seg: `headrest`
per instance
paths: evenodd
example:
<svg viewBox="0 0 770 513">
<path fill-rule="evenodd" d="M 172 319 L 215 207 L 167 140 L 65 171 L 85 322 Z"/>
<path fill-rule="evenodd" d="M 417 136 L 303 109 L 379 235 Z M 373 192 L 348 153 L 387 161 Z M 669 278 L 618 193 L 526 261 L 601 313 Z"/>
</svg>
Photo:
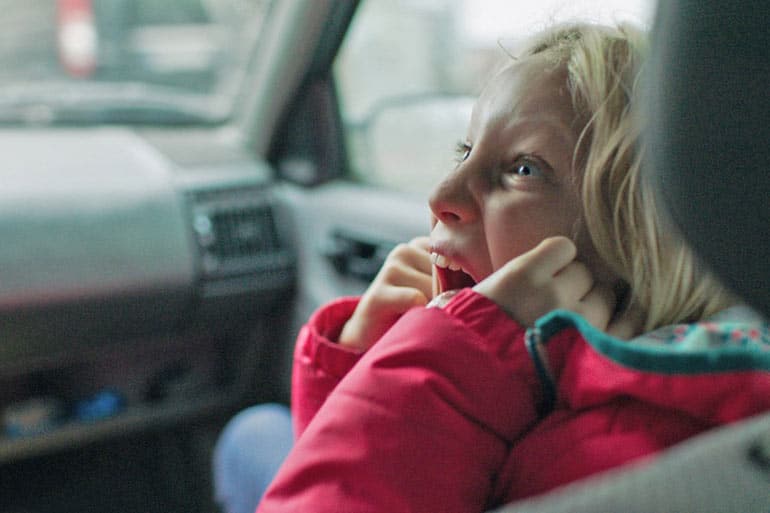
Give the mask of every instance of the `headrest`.
<svg viewBox="0 0 770 513">
<path fill-rule="evenodd" d="M 770 11 L 764 3 L 744 0 L 662 0 L 659 4 L 653 29 L 648 88 L 648 173 L 657 185 L 674 222 L 704 260 L 732 289 L 765 315 L 770 315 Z"/>
</svg>

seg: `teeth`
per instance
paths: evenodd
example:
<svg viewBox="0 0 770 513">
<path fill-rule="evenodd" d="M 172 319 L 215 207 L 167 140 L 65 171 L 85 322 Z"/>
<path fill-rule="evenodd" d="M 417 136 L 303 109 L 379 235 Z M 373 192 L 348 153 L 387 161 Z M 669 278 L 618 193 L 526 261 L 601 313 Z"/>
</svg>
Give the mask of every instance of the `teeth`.
<svg viewBox="0 0 770 513">
<path fill-rule="evenodd" d="M 432 263 L 438 267 L 443 268 L 447 268 L 448 263 L 448 259 L 444 256 L 436 253 L 431 253 L 431 257 Z"/>
<path fill-rule="evenodd" d="M 446 256 L 435 253 L 431 253 L 431 259 L 432 263 L 438 267 L 443 268 L 447 268 L 453 271 L 457 271 L 461 270 L 461 266 L 455 262 L 450 260 Z"/>
</svg>

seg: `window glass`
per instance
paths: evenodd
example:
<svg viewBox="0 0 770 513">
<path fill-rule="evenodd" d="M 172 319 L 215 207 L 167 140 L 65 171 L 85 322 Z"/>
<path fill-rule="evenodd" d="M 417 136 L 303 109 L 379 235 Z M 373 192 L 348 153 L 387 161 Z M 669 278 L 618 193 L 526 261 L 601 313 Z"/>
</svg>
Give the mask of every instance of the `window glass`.
<svg viewBox="0 0 770 513">
<path fill-rule="evenodd" d="M 654 9 L 653 0 L 422 0 L 363 0 L 335 63 L 335 71 L 348 152 L 353 178 L 362 182 L 408 191 L 423 193 L 431 188 L 454 163 L 454 145 L 464 137 L 473 102 L 492 72 L 514 53 L 524 39 L 555 22 L 577 19 L 611 22 L 628 20 L 646 28 L 650 25 Z"/>
<path fill-rule="evenodd" d="M 0 122 L 8 124 L 19 123 L 206 123 L 222 121 L 229 115 L 251 52 L 259 36 L 262 23 L 269 11 L 270 0 L 0 0 L 3 10 L 3 29 L 0 33 Z"/>
</svg>

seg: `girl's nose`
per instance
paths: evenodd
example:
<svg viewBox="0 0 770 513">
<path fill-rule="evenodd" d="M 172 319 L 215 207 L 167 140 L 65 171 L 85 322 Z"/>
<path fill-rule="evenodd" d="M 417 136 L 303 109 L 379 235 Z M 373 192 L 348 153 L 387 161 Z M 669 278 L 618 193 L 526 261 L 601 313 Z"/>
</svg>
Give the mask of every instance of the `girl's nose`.
<svg viewBox="0 0 770 513">
<path fill-rule="evenodd" d="M 441 222 L 445 224 L 465 223 L 473 220 L 477 211 L 476 203 L 470 189 L 466 173 L 461 169 L 457 169 L 438 184 L 433 191 L 429 199 L 429 205 L 434 216 Z"/>
</svg>

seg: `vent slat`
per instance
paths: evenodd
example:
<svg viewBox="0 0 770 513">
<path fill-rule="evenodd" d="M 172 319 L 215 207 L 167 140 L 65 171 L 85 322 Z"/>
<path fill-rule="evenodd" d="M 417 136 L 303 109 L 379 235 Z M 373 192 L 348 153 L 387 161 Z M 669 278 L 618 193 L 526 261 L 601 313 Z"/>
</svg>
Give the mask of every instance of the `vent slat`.
<svg viewBox="0 0 770 513">
<path fill-rule="evenodd" d="M 220 258 L 242 257 L 267 252 L 272 252 L 279 248 L 270 208 L 265 207 L 246 207 L 215 211 L 211 217 L 216 242 L 207 250 Z"/>
</svg>

